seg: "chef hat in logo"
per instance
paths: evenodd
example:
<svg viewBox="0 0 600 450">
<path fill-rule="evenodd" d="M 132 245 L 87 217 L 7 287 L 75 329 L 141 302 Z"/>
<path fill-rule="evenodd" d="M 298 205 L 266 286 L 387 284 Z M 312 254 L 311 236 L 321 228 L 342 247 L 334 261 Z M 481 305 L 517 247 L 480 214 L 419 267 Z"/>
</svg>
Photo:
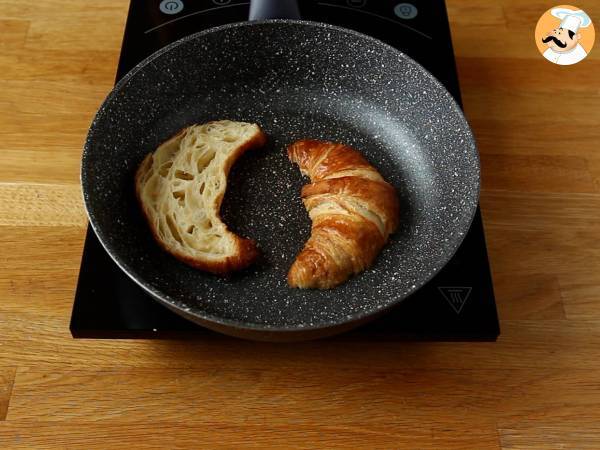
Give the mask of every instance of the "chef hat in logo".
<svg viewBox="0 0 600 450">
<path fill-rule="evenodd" d="M 561 28 L 572 31 L 576 34 L 580 27 L 584 28 L 588 27 L 591 23 L 591 19 L 584 11 L 580 10 L 573 10 L 566 8 L 555 8 L 551 10 L 551 14 L 555 17 L 561 19 L 560 29 Z"/>
</svg>

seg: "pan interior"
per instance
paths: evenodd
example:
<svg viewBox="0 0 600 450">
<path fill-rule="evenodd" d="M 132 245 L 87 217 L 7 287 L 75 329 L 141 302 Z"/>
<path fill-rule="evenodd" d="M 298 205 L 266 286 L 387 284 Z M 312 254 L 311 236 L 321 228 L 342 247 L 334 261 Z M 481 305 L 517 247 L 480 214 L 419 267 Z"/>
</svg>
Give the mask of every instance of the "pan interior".
<svg viewBox="0 0 600 450">
<path fill-rule="evenodd" d="M 82 169 L 84 195 L 91 222 L 103 245 L 126 272 L 161 300 L 193 317 L 248 327 L 298 329 L 337 324 L 365 316 L 401 300 L 423 284 L 449 260 L 467 230 L 477 203 L 479 170 L 477 153 L 470 131 L 456 104 L 440 84 L 409 58 L 369 37 L 331 27 L 304 23 L 268 23 L 228 26 L 189 37 L 144 62 L 122 81 L 104 103 L 92 125 L 85 148 Z M 256 266 L 225 280 L 187 267 L 159 249 L 143 220 L 133 194 L 133 173 L 144 156 L 176 131 L 191 124 L 220 119 L 258 122 L 270 137 L 266 147 L 245 154 L 232 170 L 222 211 L 225 222 L 237 233 L 257 240 L 263 255 Z M 286 158 L 285 147 L 296 139 L 311 138 L 344 142 L 360 150 L 397 189 L 402 203 L 401 226 L 370 270 L 331 291 L 288 289 L 285 274 L 310 233 L 310 222 L 298 195 L 305 180 Z"/>
</svg>

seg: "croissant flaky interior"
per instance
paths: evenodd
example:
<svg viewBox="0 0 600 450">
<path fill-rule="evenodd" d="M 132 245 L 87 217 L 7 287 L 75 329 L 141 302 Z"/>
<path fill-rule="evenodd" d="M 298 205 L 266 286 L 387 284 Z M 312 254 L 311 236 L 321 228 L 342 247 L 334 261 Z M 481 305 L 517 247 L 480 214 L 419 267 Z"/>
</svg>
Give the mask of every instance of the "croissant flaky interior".
<svg viewBox="0 0 600 450">
<path fill-rule="evenodd" d="M 302 174 L 310 177 L 311 182 L 302 188 L 302 199 L 312 221 L 311 236 L 289 270 L 288 282 L 291 287 L 328 289 L 337 286 L 370 266 L 387 241 L 390 234 L 396 230 L 399 220 L 399 200 L 393 187 L 385 181 L 376 169 L 368 163 L 359 152 L 344 144 L 311 140 L 301 140 L 288 147 L 288 155 L 291 161 L 297 163 Z"/>
<path fill-rule="evenodd" d="M 190 126 L 162 144 L 144 159 L 136 173 L 136 194 L 156 240 L 165 250 L 191 266 L 217 274 L 224 274 L 245 268 L 258 257 L 258 249 L 253 241 L 239 236 L 230 231 L 220 218 L 220 208 L 226 190 L 228 173 L 236 160 L 247 150 L 263 146 L 267 137 L 256 124 L 223 120 Z"/>
</svg>

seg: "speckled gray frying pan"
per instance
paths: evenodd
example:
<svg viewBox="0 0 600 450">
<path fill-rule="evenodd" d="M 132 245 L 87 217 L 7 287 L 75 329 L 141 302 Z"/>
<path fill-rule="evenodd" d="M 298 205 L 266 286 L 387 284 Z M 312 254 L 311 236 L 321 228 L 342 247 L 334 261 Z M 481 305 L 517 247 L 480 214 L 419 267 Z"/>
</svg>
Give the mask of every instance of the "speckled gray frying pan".
<svg viewBox="0 0 600 450">
<path fill-rule="evenodd" d="M 231 335 L 268 340 L 297 340 L 329 335 L 352 328 L 401 301 L 424 284 L 449 261 L 468 230 L 477 206 L 479 187 L 479 161 L 473 136 L 457 104 L 443 86 L 416 62 L 383 42 L 352 31 L 319 23 L 285 20 L 271 20 L 227 25 L 195 34 L 172 44 L 143 61 L 119 82 L 98 111 L 87 137 L 82 162 L 82 183 L 89 219 L 99 239 L 116 263 L 134 280 L 162 304 L 194 322 Z M 247 153 L 232 170 L 222 211 L 225 222 L 237 233 L 257 240 L 263 257 L 253 267 L 226 280 L 188 267 L 161 250 L 154 241 L 134 197 L 134 172 L 144 156 L 182 127 L 215 119 L 229 119 L 259 123 L 270 137 L 267 147 Z M 333 290 L 292 290 L 286 283 L 286 272 L 310 233 L 310 222 L 300 199 L 300 187 L 307 182 L 286 158 L 285 146 L 302 137 L 344 142 L 360 150 L 397 189 L 402 202 L 401 225 L 372 268 Z"/>
</svg>

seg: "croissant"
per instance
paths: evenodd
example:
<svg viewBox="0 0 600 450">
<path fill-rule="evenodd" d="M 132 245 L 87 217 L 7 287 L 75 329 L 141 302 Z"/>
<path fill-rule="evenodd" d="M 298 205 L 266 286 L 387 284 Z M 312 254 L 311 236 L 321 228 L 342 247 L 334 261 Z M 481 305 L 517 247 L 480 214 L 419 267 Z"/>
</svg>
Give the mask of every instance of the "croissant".
<svg viewBox="0 0 600 450">
<path fill-rule="evenodd" d="M 301 193 L 302 199 L 312 221 L 311 235 L 288 272 L 288 282 L 291 287 L 329 289 L 343 283 L 352 275 L 360 273 L 371 265 L 399 223 L 399 201 L 395 190 L 359 152 L 343 144 L 313 140 L 302 140 L 288 146 L 288 158 L 298 165 L 302 174 L 310 177 L 311 183 L 304 186 Z"/>
<path fill-rule="evenodd" d="M 163 248 L 177 258 L 195 268 L 222 275 L 248 267 L 258 256 L 258 249 L 252 240 L 241 237 L 230 231 L 220 218 L 220 209 L 227 185 L 227 176 L 234 162 L 247 150 L 265 145 L 267 135 L 255 124 L 223 120 L 189 126 L 159 146 L 154 152 L 147 155 L 136 172 L 136 194 L 154 237 Z"/>
</svg>

